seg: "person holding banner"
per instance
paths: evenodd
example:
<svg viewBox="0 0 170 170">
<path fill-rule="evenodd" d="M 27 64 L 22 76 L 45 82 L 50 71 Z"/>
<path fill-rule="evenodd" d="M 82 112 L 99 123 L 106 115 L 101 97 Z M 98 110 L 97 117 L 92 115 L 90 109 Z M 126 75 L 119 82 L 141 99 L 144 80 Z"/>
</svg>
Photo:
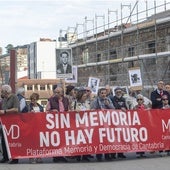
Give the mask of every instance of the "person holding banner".
<svg viewBox="0 0 170 170">
<path fill-rule="evenodd" d="M 115 92 L 115 96 L 113 98 L 113 104 L 115 108 L 116 109 L 117 109 L 121 110 L 125 112 L 127 109 L 126 105 L 126 101 L 124 97 L 123 96 L 123 92 L 121 88 L 119 87 L 118 87 L 113 91 Z M 122 153 L 117 153 L 117 157 L 121 159 L 123 159 L 127 157 Z"/>
<path fill-rule="evenodd" d="M 53 86 L 53 94 L 54 92 L 53 96 L 50 97 L 48 101 L 48 108 L 47 106 L 46 111 L 57 112 L 61 112 L 68 111 L 69 109 L 69 102 L 68 98 L 64 96 L 64 92 L 63 88 L 59 86 L 55 86 L 54 88 Z M 68 162 L 66 158 L 64 157 L 53 157 L 53 162 Z"/>
<path fill-rule="evenodd" d="M 157 82 L 157 89 L 151 92 L 151 98 L 150 96 L 152 103 L 152 109 L 159 109 L 163 107 L 162 98 L 163 95 L 167 95 L 168 99 L 168 103 L 170 104 L 170 94 L 166 91 L 164 90 L 165 86 L 164 82 L 161 80 Z"/>
<path fill-rule="evenodd" d="M 12 93 L 12 89 L 11 86 L 6 84 L 7 85 L 2 85 L 1 89 L 2 105 L 2 110 L 0 110 L 0 115 L 2 115 L 12 113 L 19 113 L 19 101 L 17 97 L 18 96 Z M 18 163 L 18 159 L 14 159 L 10 160 L 10 162 L 9 159 L 7 149 L 5 141 L 4 133 L 1 130 L 1 141 L 3 153 L 3 157 L 0 161 L 0 163 L 7 163 L 9 160 L 9 164 L 16 164 Z"/>
<path fill-rule="evenodd" d="M 41 105 L 37 102 L 39 99 L 39 94 L 37 93 L 32 93 L 30 97 L 30 101 L 31 101 L 29 105 L 29 111 L 32 112 L 44 112 L 44 109 L 42 105 Z"/>
<path fill-rule="evenodd" d="M 44 112 L 44 110 L 43 106 L 42 106 L 37 102 L 39 99 L 39 94 L 37 93 L 32 93 L 30 97 L 30 101 L 31 101 L 29 105 L 29 111 L 32 112 L 36 112 L 34 113 L 39 112 Z M 42 163 L 43 162 L 41 158 L 31 158 L 29 159 L 30 163 Z"/>
<path fill-rule="evenodd" d="M 72 102 L 71 106 L 71 110 L 76 111 L 83 111 L 90 110 L 90 104 L 87 100 L 87 96 L 86 89 L 82 89 L 78 90 L 76 98 L 76 100 Z M 89 163 L 90 159 L 88 158 L 93 158 L 93 156 L 89 155 L 83 155 L 81 159 L 81 156 L 76 156 L 77 161 L 83 160 L 84 161 L 88 161 Z"/>
<path fill-rule="evenodd" d="M 169 103 L 168 102 L 168 96 L 167 95 L 163 95 L 162 98 L 163 105 L 162 109 L 169 109 L 170 107 Z"/>
<path fill-rule="evenodd" d="M 137 104 L 134 108 L 134 110 L 144 110 L 148 109 L 148 106 L 144 104 L 144 99 L 143 95 L 139 94 L 138 94 L 136 98 Z M 140 155 L 136 157 L 138 158 L 142 158 L 146 157 L 145 154 L 145 152 L 136 152 L 137 155 Z"/>
<path fill-rule="evenodd" d="M 114 107 L 112 102 L 108 96 L 107 98 L 107 93 L 106 88 L 101 88 L 100 90 L 99 88 L 98 95 L 94 101 L 93 101 L 91 105 L 91 109 L 96 109 L 94 110 L 101 109 L 112 109 L 116 108 Z M 109 161 L 113 159 L 115 159 L 115 154 L 105 154 L 105 159 Z M 102 161 L 102 154 L 97 154 L 96 157 L 99 162 Z"/>
<path fill-rule="evenodd" d="M 20 89 L 19 87 L 17 91 L 17 95 L 20 105 L 20 112 L 24 113 L 28 112 L 28 107 L 25 97 L 25 91 L 24 87 L 20 87 Z"/>
</svg>

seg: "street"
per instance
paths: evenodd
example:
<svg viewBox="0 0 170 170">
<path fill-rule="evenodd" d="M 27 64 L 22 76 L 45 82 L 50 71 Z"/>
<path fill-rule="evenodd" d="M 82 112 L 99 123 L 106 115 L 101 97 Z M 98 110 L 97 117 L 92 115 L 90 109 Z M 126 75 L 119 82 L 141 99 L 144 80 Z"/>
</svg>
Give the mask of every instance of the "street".
<svg viewBox="0 0 170 170">
<path fill-rule="evenodd" d="M 61 170 L 59 169 L 66 170 L 169 170 L 169 168 L 170 156 L 165 156 L 161 157 L 158 152 L 154 154 L 146 153 L 147 157 L 139 159 L 135 157 L 137 156 L 133 153 L 128 153 L 126 154 L 127 158 L 123 160 L 117 159 L 112 161 L 106 162 L 107 161 L 97 162 L 96 160 L 92 160 L 91 162 L 79 162 L 70 161 L 67 163 L 54 163 L 52 162 L 52 158 L 45 158 L 43 159 L 43 163 L 39 164 L 30 164 L 28 159 L 25 159 L 19 160 L 19 164 L 10 164 L 6 163 L 4 164 L 0 164 L 0 170 L 50 170 L 55 170 L 53 169 Z"/>
</svg>

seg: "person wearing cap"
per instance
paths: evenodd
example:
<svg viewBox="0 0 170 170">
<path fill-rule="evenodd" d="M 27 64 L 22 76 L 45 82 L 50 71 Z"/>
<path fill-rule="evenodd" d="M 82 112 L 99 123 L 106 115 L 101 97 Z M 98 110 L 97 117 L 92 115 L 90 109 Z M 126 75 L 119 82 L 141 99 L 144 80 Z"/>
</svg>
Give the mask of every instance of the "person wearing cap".
<svg viewBox="0 0 170 170">
<path fill-rule="evenodd" d="M 126 106 L 125 98 L 123 97 L 123 93 L 121 88 L 119 87 L 118 87 L 113 91 L 115 92 L 115 96 L 113 96 L 113 104 L 115 108 L 116 109 L 124 111 L 126 111 L 127 107 Z M 117 157 L 123 159 L 121 158 L 126 158 L 126 156 L 122 153 L 117 153 Z M 114 152 L 113 155 L 114 156 L 115 156 Z"/>
</svg>

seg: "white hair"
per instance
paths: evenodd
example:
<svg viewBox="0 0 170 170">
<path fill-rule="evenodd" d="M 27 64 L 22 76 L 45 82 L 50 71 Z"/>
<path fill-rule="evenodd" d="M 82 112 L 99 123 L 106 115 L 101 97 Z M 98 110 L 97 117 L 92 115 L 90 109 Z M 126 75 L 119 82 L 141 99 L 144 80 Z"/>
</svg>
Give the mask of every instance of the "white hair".
<svg viewBox="0 0 170 170">
<path fill-rule="evenodd" d="M 25 91 L 24 87 L 19 87 L 17 91 L 17 94 L 23 94 Z"/>
<path fill-rule="evenodd" d="M 2 90 L 8 93 L 9 95 L 12 91 L 12 90 L 11 86 L 6 84 L 7 85 L 2 85 L 1 90 Z"/>
<path fill-rule="evenodd" d="M 144 99 L 144 96 L 142 94 L 138 94 L 136 98 L 139 99 L 139 98 Z"/>
</svg>

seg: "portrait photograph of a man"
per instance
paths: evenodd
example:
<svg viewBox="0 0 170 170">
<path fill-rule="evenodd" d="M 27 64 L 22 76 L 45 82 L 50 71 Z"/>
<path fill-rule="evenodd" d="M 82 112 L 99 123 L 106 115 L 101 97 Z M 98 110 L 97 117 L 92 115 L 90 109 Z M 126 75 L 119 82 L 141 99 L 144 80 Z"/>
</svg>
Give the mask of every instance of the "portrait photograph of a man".
<svg viewBox="0 0 170 170">
<path fill-rule="evenodd" d="M 69 78 L 72 77 L 72 60 L 71 49 L 56 49 L 56 53 L 57 67 L 56 69 L 57 73 L 57 77 Z"/>
</svg>

